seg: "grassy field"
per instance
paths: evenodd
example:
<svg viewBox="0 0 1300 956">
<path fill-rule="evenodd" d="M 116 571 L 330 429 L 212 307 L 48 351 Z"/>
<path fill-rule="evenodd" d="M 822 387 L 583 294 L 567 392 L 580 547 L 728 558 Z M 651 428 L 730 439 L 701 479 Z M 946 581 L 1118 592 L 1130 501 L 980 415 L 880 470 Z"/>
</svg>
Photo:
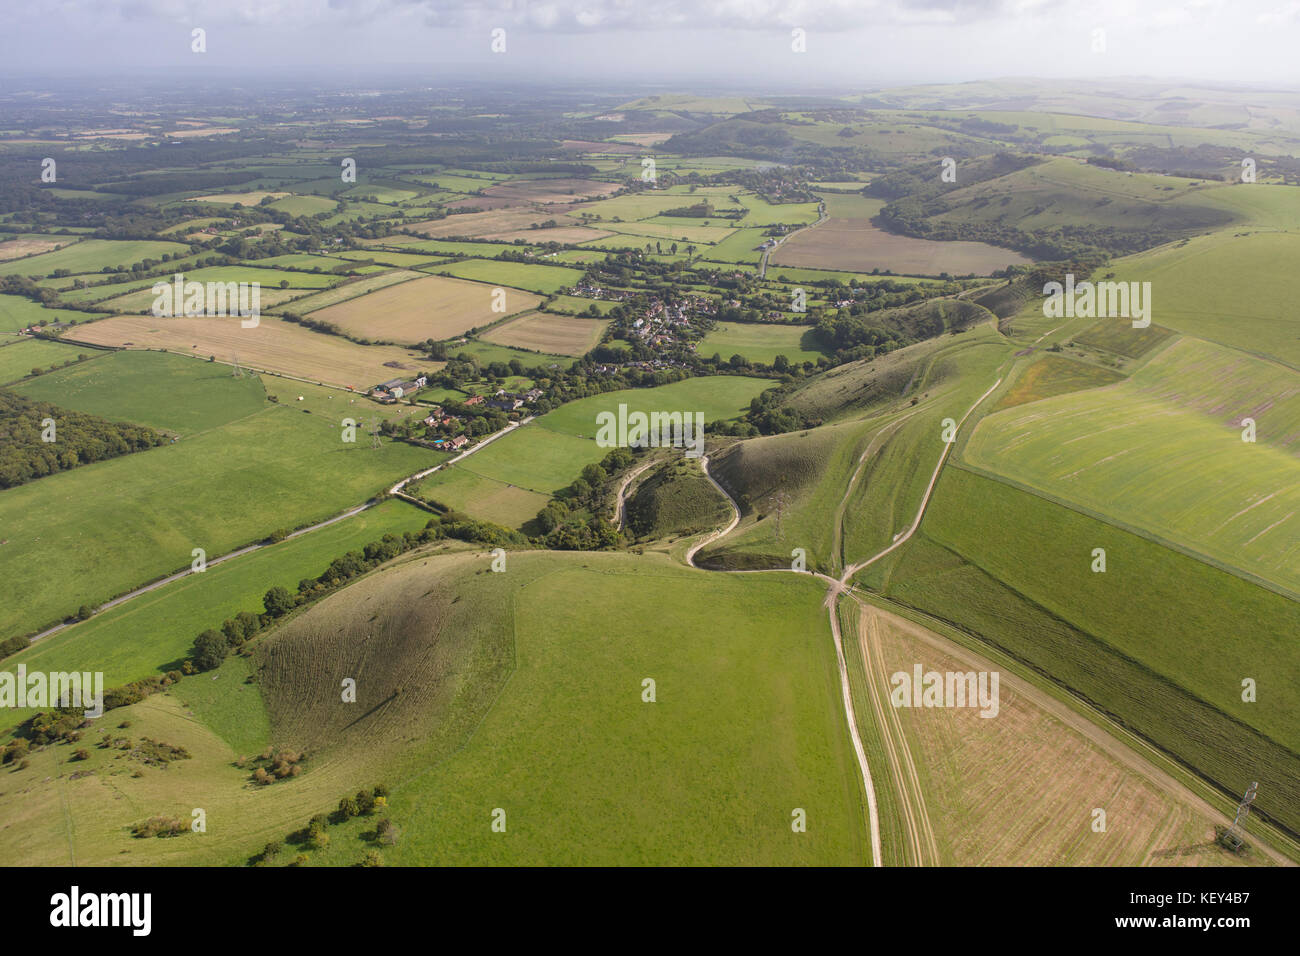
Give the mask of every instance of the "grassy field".
<svg viewBox="0 0 1300 956">
<path fill-rule="evenodd" d="M 556 266 L 547 266 L 496 260 L 479 259 L 462 261 L 432 267 L 428 270 L 440 275 L 447 275 L 549 295 L 575 283 L 583 276 L 579 270 Z M 510 311 L 520 311 L 511 306 Z"/>
<path fill-rule="evenodd" d="M 192 198 L 187 201 L 250 206 L 255 206 L 268 196 L 277 199 L 288 196 L 288 193 L 266 191 L 244 192 L 216 193 Z"/>
<path fill-rule="evenodd" d="M 477 360 L 483 365 L 494 362 L 508 363 L 514 359 L 518 359 L 528 368 L 539 366 L 548 367 L 553 364 L 562 369 L 568 369 L 573 363 L 573 357 L 547 353 L 536 353 L 476 339 L 463 343 L 448 346 L 448 356 L 455 357 L 465 354 Z"/>
<path fill-rule="evenodd" d="M 516 601 L 517 666 L 508 687 L 467 746 L 426 778 L 394 792 L 394 814 L 409 821 L 409 841 L 398 845 L 393 862 L 557 863 L 864 862 L 865 852 L 852 757 L 841 729 L 833 662 L 820 605 L 820 587 L 795 578 L 755 582 L 599 561 L 591 569 L 565 568 L 519 590 Z M 688 637 L 722 614 L 742 624 L 703 644 Z M 592 595 L 617 594 L 620 626 L 591 611 Z M 508 829 L 504 838 L 489 831 L 493 807 L 507 808 Z M 641 703 L 639 682 L 648 675 L 657 681 L 657 704 Z M 791 811 L 798 806 L 808 811 L 808 833 L 791 833 Z M 622 770 L 630 764 L 640 765 L 635 786 L 629 786 Z M 649 633 L 631 623 L 652 617 L 661 624 Z M 602 729 L 593 737 L 578 727 L 589 723 Z M 526 741 L 513 730 L 522 725 L 533 728 Z M 539 692 L 546 687 L 563 689 L 559 699 Z M 698 727 L 714 728 L 701 744 Z"/>
<path fill-rule="evenodd" d="M 83 321 L 86 317 L 84 313 L 63 309 L 49 309 L 30 299 L 14 295 L 0 295 L 0 333 L 13 332 L 39 323 L 43 320 L 49 323 L 74 321 Z M 0 343 L 6 340 L 0 337 Z"/>
<path fill-rule="evenodd" d="M 416 487 L 407 486 L 407 492 L 424 500 L 438 503 L 480 519 L 489 521 L 511 528 L 518 528 L 534 518 L 550 499 L 548 495 L 528 490 L 498 479 L 488 477 L 476 471 L 477 455 L 461 464 L 448 466 L 418 483 Z"/>
<path fill-rule="evenodd" d="M 0 847 L 35 863 L 244 863 L 269 840 L 284 837 L 349 793 L 383 779 L 391 788 L 387 813 L 401 837 L 381 850 L 389 865 L 463 863 L 863 864 L 868 861 L 861 791 L 843 723 L 833 652 L 817 583 L 797 578 L 736 578 L 690 571 L 648 555 L 511 554 L 506 575 L 482 574 L 483 554 L 414 557 L 357 583 L 259 641 L 253 662 L 229 659 L 214 682 L 203 676 L 112 714 L 112 733 L 185 747 L 191 756 L 162 769 L 142 766 L 132 752 L 93 748 L 78 780 L 55 779 L 71 755 L 69 744 L 42 748 L 0 798 L 4 816 L 17 824 L 0 832 Z M 329 847 L 314 851 L 292 843 L 271 863 L 284 864 L 306 850 L 309 864 L 355 864 L 369 845 L 374 817 L 331 826 Z M 249 769 L 232 764 L 268 741 L 309 752 L 303 775 L 265 788 L 248 786 Z M 187 815 L 194 805 L 207 810 L 208 833 L 167 840 L 132 840 L 126 827 L 154 814 Z M 337 673 L 359 673 L 359 712 L 338 703 Z M 508 814 L 505 834 L 491 832 L 491 814 L 499 806 Z M 794 809 L 807 811 L 807 833 L 791 832 Z M 656 680 L 656 703 L 642 703 L 642 681 Z M 616 616 L 593 612 L 609 596 L 619 603 Z M 711 623 L 722 613 L 739 625 L 719 631 Z M 636 623 L 652 616 L 666 625 L 648 632 Z M 704 628 L 715 633 L 707 643 L 691 639 Z M 370 607 L 391 609 L 376 623 Z"/>
<path fill-rule="evenodd" d="M 1119 319 L 1103 319 L 1073 337 L 1074 343 L 1104 350 L 1131 358 L 1139 358 L 1176 333 L 1153 323 L 1145 328 L 1133 328 L 1131 320 Z"/>
<path fill-rule="evenodd" d="M 545 308 L 550 312 L 586 315 L 591 307 L 595 306 L 601 315 L 605 315 L 619 303 L 612 301 L 604 301 L 566 295 L 556 295 L 547 301 Z"/>
<path fill-rule="evenodd" d="M 673 217 L 662 217 L 656 219 L 625 223 L 601 223 L 604 228 L 621 235 L 631 246 L 641 247 L 657 243 L 667 252 L 672 243 L 678 244 L 679 249 L 687 244 L 700 246 L 720 243 L 736 232 L 735 225 L 708 225 L 696 224 L 698 220 Z"/>
<path fill-rule="evenodd" d="M 626 404 L 629 411 L 701 411 L 706 424 L 719 419 L 734 418 L 746 410 L 751 399 L 771 384 L 764 380 L 735 376 L 717 376 L 689 379 L 656 388 L 617 391 L 570 402 L 484 448 L 461 466 L 477 474 L 547 496 L 571 483 L 586 464 L 599 461 L 610 450 L 596 445 L 597 414 L 605 410 L 616 414 L 620 404 Z"/>
<path fill-rule="evenodd" d="M 779 353 L 794 363 L 814 361 L 825 354 L 811 328 L 803 326 L 752 324 L 717 325 L 698 345 L 697 352 L 704 357 L 717 352 L 725 361 L 735 354 L 740 354 L 750 361 L 770 364 Z"/>
<path fill-rule="evenodd" d="M 726 194 L 705 192 L 702 188 L 693 194 L 675 187 L 667 190 L 646 191 L 582 205 L 581 210 L 592 214 L 603 222 L 620 220 L 629 223 L 658 216 L 665 210 L 689 206 L 707 199 L 717 211 L 735 211 L 741 209 L 743 204 L 730 200 Z M 723 225 L 730 220 L 720 219 L 715 221 Z"/>
<path fill-rule="evenodd" d="M 429 339 L 439 340 L 451 338 L 499 320 L 502 316 L 535 308 L 542 301 L 539 296 L 514 289 L 504 289 L 505 312 L 494 311 L 494 289 L 487 285 L 439 276 L 428 276 L 388 287 L 342 303 L 313 311 L 312 320 L 331 322 L 353 337 L 404 343 L 419 343 Z"/>
<path fill-rule="evenodd" d="M 94 358 L 104 355 L 103 351 L 40 339 L 26 338 L 0 346 L 0 385 L 12 383 L 31 374 L 34 369 L 49 370 L 51 366 L 61 366 L 68 362 L 75 362 L 80 354 Z"/>
<path fill-rule="evenodd" d="M 713 246 L 697 249 L 697 255 L 710 261 L 757 264 L 761 258 L 761 253 L 758 248 L 765 238 L 763 229 L 751 228 L 749 229 L 738 229 L 728 238 Z"/>
<path fill-rule="evenodd" d="M 0 554 L 0 574 L 26 598 L 0 609 L 0 634 L 23 633 L 74 611 L 83 603 L 96 604 L 136 586 L 191 564 L 191 549 L 201 547 L 212 558 L 283 528 L 290 529 L 332 516 L 362 502 L 398 478 L 437 462 L 441 456 L 409 445 L 386 443 L 377 451 L 362 442 L 342 444 L 337 421 L 295 412 L 286 406 L 268 406 L 262 411 L 163 447 L 59 473 L 6 492 L 0 502 L 0 523 L 8 540 Z"/>
<path fill-rule="evenodd" d="M 17 390 L 26 397 L 113 420 L 135 422 L 185 435 L 195 434 L 263 410 L 267 401 L 261 381 L 254 377 L 233 377 L 229 366 L 195 361 L 191 358 L 151 352 L 124 351 L 100 355 L 96 361 L 83 363 L 24 382 Z"/>
<path fill-rule="evenodd" d="M 332 256 L 304 253 L 295 253 L 255 260 L 258 266 L 282 269 L 307 270 L 319 269 L 326 273 L 349 262 L 351 257 L 368 258 L 364 253 L 354 253 Z"/>
<path fill-rule="evenodd" d="M 830 572 L 864 559 L 886 546 L 911 523 L 942 449 L 942 419 L 958 419 L 995 380 L 1009 349 L 991 329 L 982 329 L 958 337 L 945 337 L 874 360 L 843 367 L 838 380 L 816 379 L 813 394 L 794 393 L 788 400 L 794 407 L 836 423 L 809 430 L 743 440 L 720 452 L 710 451 L 713 474 L 741 504 L 742 520 L 735 531 L 700 554 L 700 560 L 708 566 L 738 568 L 790 566 L 792 548 L 804 548 L 809 566 Z M 843 521 L 842 537 L 834 530 Z"/>
<path fill-rule="evenodd" d="M 1059 156 L 1012 173 L 966 187 L 960 187 L 946 197 L 951 209 L 935 218 L 939 221 L 1011 223 L 1024 230 L 1087 226 L 1130 230 L 1158 229 L 1180 234 L 1225 226 L 1235 218 L 1232 214 L 1200 202 L 1200 196 L 1224 188 L 1221 184 L 1193 185 L 1199 181 L 1152 174 L 1127 174 Z"/>
<path fill-rule="evenodd" d="M 964 450 L 967 462 L 1158 536 L 1297 592 L 1300 586 L 1300 538 L 1295 531 L 1300 502 L 1300 376 L 1286 368 L 1204 342 L 1183 338 L 1153 358 L 1126 382 L 1007 409 L 981 421 Z M 1257 420 L 1257 443 L 1242 441 L 1243 418 Z"/>
<path fill-rule="evenodd" d="M 66 269 L 74 274 L 98 272 L 105 267 L 129 266 L 146 258 L 160 259 L 163 254 L 186 254 L 189 247 L 178 243 L 144 240 L 118 240 L 86 239 L 56 251 L 5 264 L 3 273 L 30 276 L 47 276 L 56 270 Z"/>
<path fill-rule="evenodd" d="M 540 312 L 530 312 L 497 326 L 482 335 L 483 340 L 504 345 L 553 354 L 580 356 L 591 350 L 600 340 L 609 321 L 586 318 L 573 318 Z"/>
<path fill-rule="evenodd" d="M 805 549 L 809 569 L 829 570 L 833 538 L 832 519 L 864 442 L 869 441 L 869 425 L 856 421 L 804 431 L 747 439 L 710 453 L 710 471 L 741 508 L 741 522 L 726 538 L 705 548 L 696 559 L 704 567 L 729 569 L 791 567 L 793 548 Z"/>
<path fill-rule="evenodd" d="M 1300 337 L 1293 318 L 1294 290 L 1287 268 L 1300 257 L 1300 234 L 1257 232 L 1240 236 L 1225 232 L 1159 247 L 1118 261 L 1112 266 L 1118 281 L 1148 281 L 1152 283 L 1152 319 L 1163 326 L 1231 347 L 1278 359 L 1300 371 Z"/>
<path fill-rule="evenodd" d="M 394 252 L 382 250 L 367 250 L 365 251 L 351 251 L 338 254 L 340 259 L 361 261 L 370 260 L 385 265 L 396 267 L 414 269 L 424 265 L 443 261 L 442 257 L 430 254 Z"/>
<path fill-rule="evenodd" d="M 1109 385 L 1122 380 L 1124 376 L 1105 368 L 1052 355 L 1046 355 L 1027 367 L 1011 389 L 1005 392 L 993 407 L 995 411 L 1081 390 Z"/>
<path fill-rule="evenodd" d="M 296 216 L 303 216 L 310 217 L 323 212 L 332 212 L 337 205 L 334 200 L 316 196 L 293 196 L 279 199 L 270 204 L 270 208 Z"/>
<path fill-rule="evenodd" d="M 997 481 L 949 467 L 940 480 L 920 534 L 912 540 L 885 585 L 885 595 L 963 628 L 1073 691 L 1192 766 L 1230 795 L 1259 779 L 1262 810 L 1296 830 L 1300 823 L 1300 719 L 1276 677 L 1296 670 L 1296 645 L 1285 637 L 1300 628 L 1300 605 L 1233 575 L 1098 520 Z M 1270 690 L 1252 704 L 1242 700 L 1242 678 L 1253 677 Z M 1092 548 L 1106 549 L 1107 572 L 1091 572 Z"/>
<path fill-rule="evenodd" d="M 430 362 L 404 348 L 393 346 L 360 346 L 341 337 L 321 333 L 263 314 L 255 328 L 243 328 L 238 317 L 156 318 L 152 316 L 118 316 L 78 328 L 76 336 L 88 342 L 141 349 L 159 349 L 206 358 L 212 356 L 224 364 L 236 361 L 243 367 L 301 377 L 361 391 L 405 372 L 436 368 L 438 363 Z"/>
<path fill-rule="evenodd" d="M 746 193 L 741 196 L 742 203 L 749 211 L 739 224 L 744 227 L 764 227 L 777 224 L 798 225 L 805 225 L 816 221 L 818 217 L 817 203 L 799 203 L 771 204 L 756 194 Z"/>
<path fill-rule="evenodd" d="M 194 639 L 204 629 L 215 627 L 241 611 L 261 612 L 264 593 L 275 584 L 295 591 L 301 578 L 318 576 L 334 558 L 382 537 L 386 533 L 420 529 L 430 517 L 425 511 L 399 500 L 389 500 L 344 521 L 210 567 L 205 573 L 189 575 L 42 640 L 32 648 L 4 661 L 7 669 L 22 663 L 31 671 L 91 670 L 104 672 L 105 687 L 115 686 L 169 669 L 188 656 Z M 4 725 L 10 728 L 30 716 L 31 710 L 5 710 Z"/>
</svg>

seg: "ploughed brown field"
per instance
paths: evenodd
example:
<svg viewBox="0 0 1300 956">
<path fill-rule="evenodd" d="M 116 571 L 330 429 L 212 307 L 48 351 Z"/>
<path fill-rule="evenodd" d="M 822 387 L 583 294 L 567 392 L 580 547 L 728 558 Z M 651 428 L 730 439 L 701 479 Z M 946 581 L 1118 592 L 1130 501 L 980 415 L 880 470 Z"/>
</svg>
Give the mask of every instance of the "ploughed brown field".
<svg viewBox="0 0 1300 956">
<path fill-rule="evenodd" d="M 571 202 L 577 199 L 593 197 L 608 197 L 619 190 L 619 184 L 574 178 L 523 180 L 500 184 L 484 190 L 485 195 L 492 197 L 513 198 L 525 202 L 546 204 Z"/>
<path fill-rule="evenodd" d="M 980 242 L 927 240 L 891 234 L 879 228 L 866 219 L 831 218 L 820 225 L 796 233 L 772 254 L 769 265 L 830 269 L 857 272 L 871 272 L 875 267 L 902 275 L 936 276 L 945 272 L 954 275 L 986 275 L 1012 264 L 1029 264 L 1031 260 L 1014 251 Z"/>
</svg>

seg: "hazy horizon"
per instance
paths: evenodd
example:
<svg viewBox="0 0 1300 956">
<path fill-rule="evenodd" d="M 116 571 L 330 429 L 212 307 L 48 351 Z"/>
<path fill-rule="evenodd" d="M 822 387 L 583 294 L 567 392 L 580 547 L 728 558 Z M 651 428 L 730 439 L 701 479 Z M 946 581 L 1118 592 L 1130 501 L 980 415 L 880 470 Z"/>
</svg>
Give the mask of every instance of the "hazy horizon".
<svg viewBox="0 0 1300 956">
<path fill-rule="evenodd" d="M 183 70 L 196 78 L 273 76 L 289 78 L 422 77 L 434 82 L 539 80 L 584 83 L 741 86 L 771 89 L 845 89 L 1019 78 L 1058 80 L 1171 79 L 1249 86 L 1300 87 L 1300 0 L 1192 0 L 1184 3 L 1074 2 L 1067 0 L 727 0 L 701 8 L 686 0 L 638 4 L 622 0 L 463 3 L 426 0 L 279 0 L 214 4 L 180 0 L 67 0 L 54 6 L 23 6 L 7 11 L 7 29 L 0 39 L 0 74 L 37 84 L 43 80 L 132 77 Z M 205 30 L 206 53 L 192 52 L 192 30 Z M 492 52 L 493 30 L 504 30 L 504 52 Z M 804 30 L 804 53 L 794 52 L 794 30 Z"/>
</svg>

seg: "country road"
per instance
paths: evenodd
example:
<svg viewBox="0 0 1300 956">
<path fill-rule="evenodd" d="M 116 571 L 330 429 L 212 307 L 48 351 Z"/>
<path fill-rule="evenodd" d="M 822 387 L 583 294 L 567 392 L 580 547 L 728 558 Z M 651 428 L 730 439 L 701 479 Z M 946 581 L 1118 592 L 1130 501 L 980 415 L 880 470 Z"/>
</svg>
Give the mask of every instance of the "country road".
<svg viewBox="0 0 1300 956">
<path fill-rule="evenodd" d="M 828 583 L 825 602 L 835 648 L 844 708 L 866 796 L 873 866 L 884 866 L 877 799 L 869 765 L 861 739 L 850 687 L 839 616 L 839 596 L 851 588 L 848 583 L 852 576 L 905 543 L 920 525 L 953 442 L 947 442 L 941 454 L 911 526 L 891 544 L 870 558 L 847 567 L 838 580 L 814 571 L 815 576 Z M 938 863 L 938 850 L 918 782 L 911 799 L 904 799 L 903 813 L 915 859 Z M 836 510 L 834 539 L 838 547 L 843 538 L 842 527 L 848 501 L 867 461 L 881 446 L 883 438 L 914 413 L 910 413 L 878 429 L 857 463 Z M 904 740 L 899 746 L 882 720 L 878 692 L 868 667 L 869 696 L 886 742 L 886 752 L 897 779 L 903 779 L 903 766 L 908 768 L 907 778 L 916 781 L 916 772 Z M 725 528 L 712 532 L 691 546 L 685 554 L 685 563 L 696 568 L 694 557 L 702 547 L 725 536 L 737 526 L 741 517 L 738 505 L 732 497 L 711 475 L 706 455 L 700 460 L 704 474 L 729 503 L 734 516 Z M 968 409 L 957 424 L 954 435 L 978 407 L 1003 382 L 1000 376 Z M 722 573 L 780 573 L 788 569 L 768 569 L 764 571 L 734 571 Z M 859 646 L 865 655 L 867 648 L 864 634 Z M 811 573 L 790 568 L 789 573 Z M 870 658 L 864 657 L 864 668 Z"/>
<path fill-rule="evenodd" d="M 811 229 L 825 222 L 828 218 L 824 201 L 819 204 L 819 218 L 813 223 L 782 236 L 775 244 L 763 251 L 760 262 L 758 274 L 758 279 L 765 279 L 770 253 L 775 251 L 788 239 L 794 235 L 807 229 Z"/>
<path fill-rule="evenodd" d="M 613 524 L 622 532 L 624 523 L 625 497 L 627 489 L 633 480 L 647 469 L 657 462 L 655 458 L 643 463 L 637 468 L 631 471 L 625 476 L 618 489 L 616 497 L 616 509 Z"/>
</svg>

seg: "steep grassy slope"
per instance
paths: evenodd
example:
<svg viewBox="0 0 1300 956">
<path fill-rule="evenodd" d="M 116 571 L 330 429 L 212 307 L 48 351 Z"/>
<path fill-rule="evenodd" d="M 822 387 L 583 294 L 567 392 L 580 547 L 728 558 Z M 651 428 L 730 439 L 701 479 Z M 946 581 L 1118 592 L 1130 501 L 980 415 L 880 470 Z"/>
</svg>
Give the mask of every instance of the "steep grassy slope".
<svg viewBox="0 0 1300 956">
<path fill-rule="evenodd" d="M 1009 478 L 1242 570 L 1300 594 L 1300 395 L 1300 375 L 1283 366 L 1186 337 L 1165 348 L 1123 383 L 1045 399 L 991 414 L 974 429 L 963 458 L 978 468 Z M 1242 441 L 1245 418 L 1255 421 L 1255 443 Z"/>
<path fill-rule="evenodd" d="M 231 658 L 221 668 L 106 716 L 97 728 L 138 743 L 145 735 L 190 753 L 164 768 L 145 765 L 128 750 L 92 748 L 88 760 L 71 761 L 73 744 L 55 744 L 32 753 L 30 766 L 7 777 L 0 813 L 15 824 L 0 830 L 0 852 L 36 863 L 245 863 L 270 840 L 290 838 L 285 851 L 270 862 L 356 863 L 371 846 L 398 864 L 615 863 L 850 864 L 866 862 L 867 845 L 857 768 L 844 728 L 833 650 L 817 582 L 792 576 L 724 576 L 686 569 L 656 555 L 524 553 L 509 554 L 505 573 L 491 573 L 487 554 L 412 555 L 349 586 L 256 640 L 252 659 Z M 386 814 L 401 834 L 394 845 L 376 843 L 374 815 L 330 825 L 328 847 L 312 850 L 291 834 L 350 794 L 382 781 L 391 789 Z M 196 806 L 207 813 L 208 831 L 167 840 L 131 838 L 128 826 L 156 814 L 188 819 Z M 306 754 L 299 774 L 262 787 L 250 781 L 256 749 L 267 745 Z M 808 832 L 792 832 L 792 812 L 806 810 Z M 356 703 L 342 700 L 343 679 L 356 680 Z M 506 832 L 491 829 L 495 808 L 506 810 Z M 644 679 L 655 680 L 655 702 L 643 702 Z"/>
<path fill-rule="evenodd" d="M 868 557 L 891 543 L 896 534 L 911 524 L 942 450 L 945 419 L 959 421 L 979 396 L 995 382 L 1010 350 L 1001 336 L 986 325 L 960 335 L 942 337 L 891 363 L 894 353 L 870 363 L 855 363 L 814 379 L 787 399 L 793 404 L 820 408 L 838 424 L 738 442 L 711 458 L 711 470 L 742 507 L 742 522 L 730 535 L 701 552 L 697 560 L 705 567 L 789 567 L 792 548 L 804 548 L 809 566 L 829 572 Z"/>
</svg>

